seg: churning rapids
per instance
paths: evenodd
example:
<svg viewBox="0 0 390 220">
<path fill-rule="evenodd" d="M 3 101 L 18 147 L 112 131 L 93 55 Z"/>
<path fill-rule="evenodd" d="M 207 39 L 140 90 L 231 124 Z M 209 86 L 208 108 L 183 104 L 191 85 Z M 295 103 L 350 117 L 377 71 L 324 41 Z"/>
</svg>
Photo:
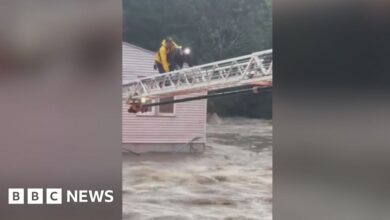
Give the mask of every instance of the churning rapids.
<svg viewBox="0 0 390 220">
<path fill-rule="evenodd" d="M 138 156 L 127 153 L 123 155 L 123 219 L 130 220 L 235 220 L 272 220 L 272 122 L 263 120 L 228 118 L 217 124 L 209 124 L 207 130 L 207 146 L 205 152 L 200 154 L 180 154 L 176 153 L 154 154 L 149 154 Z"/>
</svg>

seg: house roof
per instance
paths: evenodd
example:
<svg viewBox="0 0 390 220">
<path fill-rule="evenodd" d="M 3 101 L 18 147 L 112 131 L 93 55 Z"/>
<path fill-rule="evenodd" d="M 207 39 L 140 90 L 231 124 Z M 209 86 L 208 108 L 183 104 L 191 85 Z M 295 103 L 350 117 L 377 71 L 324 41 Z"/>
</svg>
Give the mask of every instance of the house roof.
<svg viewBox="0 0 390 220">
<path fill-rule="evenodd" d="M 137 49 L 146 53 L 148 53 L 154 55 L 155 52 L 151 51 L 141 47 L 131 44 L 127 42 L 122 42 L 122 46 L 123 45 L 136 49 Z"/>
<path fill-rule="evenodd" d="M 137 79 L 139 77 L 147 76 L 152 75 L 158 72 L 153 68 L 154 62 L 154 52 L 122 41 L 122 84 L 126 84 L 131 80 Z"/>
</svg>

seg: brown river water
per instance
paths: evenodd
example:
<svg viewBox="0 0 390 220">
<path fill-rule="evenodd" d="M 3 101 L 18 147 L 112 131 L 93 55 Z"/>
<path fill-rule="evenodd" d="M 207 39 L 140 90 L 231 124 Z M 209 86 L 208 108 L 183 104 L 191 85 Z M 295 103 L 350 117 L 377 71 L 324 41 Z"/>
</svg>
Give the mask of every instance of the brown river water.
<svg viewBox="0 0 390 220">
<path fill-rule="evenodd" d="M 185 154 L 181 153 L 154 153 L 137 156 L 129 153 L 123 153 L 123 219 L 132 220 L 272 220 L 272 121 L 235 118 L 228 118 L 217 124 L 209 124 L 207 128 L 207 149 L 202 153 Z"/>
</svg>

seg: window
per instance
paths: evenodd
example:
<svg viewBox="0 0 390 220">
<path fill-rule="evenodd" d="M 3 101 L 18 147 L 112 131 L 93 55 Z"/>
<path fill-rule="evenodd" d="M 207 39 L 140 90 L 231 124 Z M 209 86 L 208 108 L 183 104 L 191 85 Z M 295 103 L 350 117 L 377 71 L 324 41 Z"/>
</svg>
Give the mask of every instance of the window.
<svg viewBox="0 0 390 220">
<path fill-rule="evenodd" d="M 140 116 L 150 116 L 155 115 L 155 107 L 153 106 L 150 107 L 149 106 L 145 112 L 138 112 L 137 115 Z M 151 102 L 155 102 L 154 100 Z"/>
<path fill-rule="evenodd" d="M 150 107 L 147 107 L 146 112 L 145 110 L 144 114 L 149 114 L 154 113 L 154 109 L 151 105 Z"/>
<path fill-rule="evenodd" d="M 169 104 L 159 105 L 158 114 L 161 115 L 170 115 L 174 114 L 174 104 L 172 103 Z M 160 102 L 173 101 L 174 99 L 174 97 L 168 97 L 166 98 L 162 98 L 161 97 Z"/>
<path fill-rule="evenodd" d="M 172 103 L 168 104 L 160 105 L 156 106 L 148 107 L 147 111 L 142 113 L 141 112 L 137 113 L 137 116 L 174 116 L 175 112 L 175 105 Z M 174 97 L 169 97 L 167 98 L 162 98 L 159 100 L 154 100 L 151 102 L 160 102 L 173 101 L 174 99 Z"/>
</svg>

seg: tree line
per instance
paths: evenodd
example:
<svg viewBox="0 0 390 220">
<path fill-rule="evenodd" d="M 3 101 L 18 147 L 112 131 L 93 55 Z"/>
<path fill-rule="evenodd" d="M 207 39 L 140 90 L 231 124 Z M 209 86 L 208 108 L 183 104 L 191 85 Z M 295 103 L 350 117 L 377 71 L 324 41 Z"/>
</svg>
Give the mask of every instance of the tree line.
<svg viewBox="0 0 390 220">
<path fill-rule="evenodd" d="M 272 6 L 270 0 L 141 0 L 123 0 L 123 40 L 132 44 L 154 51 L 158 50 L 162 38 L 170 36 L 180 44 L 191 47 L 195 65 L 248 54 L 257 51 L 272 48 Z M 260 118 L 272 118 L 272 97 L 269 92 L 255 95 L 244 94 L 210 99 L 208 103 L 208 111 L 217 113 L 222 116 L 238 116 Z"/>
</svg>

